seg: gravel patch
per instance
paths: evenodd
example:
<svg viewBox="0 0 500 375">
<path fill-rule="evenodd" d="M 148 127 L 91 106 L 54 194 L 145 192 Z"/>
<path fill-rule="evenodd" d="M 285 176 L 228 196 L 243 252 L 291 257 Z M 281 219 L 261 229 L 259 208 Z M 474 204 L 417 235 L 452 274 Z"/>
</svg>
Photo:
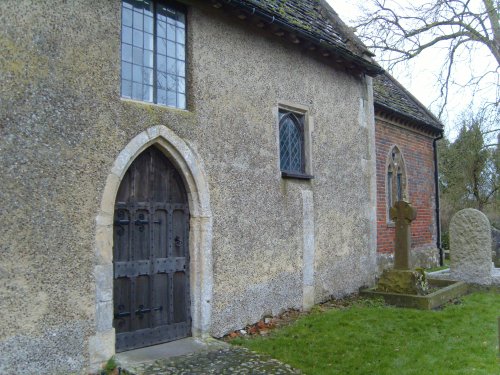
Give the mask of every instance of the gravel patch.
<svg viewBox="0 0 500 375">
<path fill-rule="evenodd" d="M 301 374 L 301 372 L 266 355 L 253 352 L 245 348 L 235 347 L 230 347 L 213 351 L 200 352 L 153 362 L 140 364 L 127 370 L 137 375 L 159 375 L 176 374 L 180 375 L 211 374 L 250 374 L 255 375 L 278 374 Z"/>
</svg>

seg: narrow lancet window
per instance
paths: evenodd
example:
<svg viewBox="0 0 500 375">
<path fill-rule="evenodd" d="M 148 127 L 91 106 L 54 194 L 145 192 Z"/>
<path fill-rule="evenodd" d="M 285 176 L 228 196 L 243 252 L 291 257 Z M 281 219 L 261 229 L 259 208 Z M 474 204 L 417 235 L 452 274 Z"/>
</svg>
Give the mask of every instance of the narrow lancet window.
<svg viewBox="0 0 500 375">
<path fill-rule="evenodd" d="M 302 174 L 305 172 L 304 155 L 304 116 L 293 113 L 288 111 L 280 110 L 279 115 L 280 119 L 279 126 L 280 150 L 280 167 L 282 172 L 289 172 Z"/>
<path fill-rule="evenodd" d="M 386 199 L 386 205 L 387 221 L 390 222 L 389 215 L 389 209 L 398 201 L 405 200 L 407 199 L 406 186 L 406 171 L 403 157 L 398 147 L 394 146 L 389 153 L 387 159 L 387 164 Z"/>
</svg>

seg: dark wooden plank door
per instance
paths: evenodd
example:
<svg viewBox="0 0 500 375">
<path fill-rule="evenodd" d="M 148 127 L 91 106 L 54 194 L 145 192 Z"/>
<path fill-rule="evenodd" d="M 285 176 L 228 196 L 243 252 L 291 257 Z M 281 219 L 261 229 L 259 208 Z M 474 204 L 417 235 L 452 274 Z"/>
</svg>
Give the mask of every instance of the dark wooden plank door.
<svg viewBox="0 0 500 375">
<path fill-rule="evenodd" d="M 113 254 L 114 258 L 114 319 L 113 324 L 116 330 L 116 351 L 123 351 L 170 341 L 189 336 L 191 331 L 189 284 L 189 210 L 186 191 L 182 180 L 176 169 L 161 151 L 153 146 L 146 150 L 132 163 L 120 185 L 115 205 Z"/>
</svg>

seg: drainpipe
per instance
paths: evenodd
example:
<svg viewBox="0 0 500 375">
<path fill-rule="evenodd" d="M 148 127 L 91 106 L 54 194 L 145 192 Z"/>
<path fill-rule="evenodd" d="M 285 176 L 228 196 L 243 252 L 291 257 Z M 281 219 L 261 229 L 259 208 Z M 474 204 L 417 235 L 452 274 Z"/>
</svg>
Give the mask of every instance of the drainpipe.
<svg viewBox="0 0 500 375">
<path fill-rule="evenodd" d="M 439 136 L 433 140 L 433 147 L 434 169 L 435 195 L 435 203 L 436 215 L 435 213 L 436 221 L 436 230 L 437 228 L 436 235 L 437 233 L 436 242 L 437 247 L 439 250 L 440 266 L 444 266 L 444 251 L 442 247 L 441 240 L 440 210 L 439 188 L 438 173 L 438 168 L 437 145 L 437 141 L 443 138 L 443 132 L 441 132 Z"/>
</svg>

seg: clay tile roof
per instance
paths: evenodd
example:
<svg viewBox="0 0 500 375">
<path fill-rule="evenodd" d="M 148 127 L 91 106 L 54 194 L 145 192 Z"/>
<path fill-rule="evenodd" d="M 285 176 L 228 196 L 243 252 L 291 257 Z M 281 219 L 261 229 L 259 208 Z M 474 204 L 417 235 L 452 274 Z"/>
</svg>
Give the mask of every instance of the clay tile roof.
<svg viewBox="0 0 500 375">
<path fill-rule="evenodd" d="M 305 32 L 315 36 L 320 37 L 330 44 L 340 46 L 347 48 L 346 37 L 332 25 L 332 21 L 327 17 L 319 2 L 314 0 L 305 1 L 297 0 L 248 0 L 247 2 L 259 7 L 264 10 L 268 11 L 283 21 L 303 30 Z"/>
<path fill-rule="evenodd" d="M 359 65 L 370 75 L 380 74 L 384 71 L 378 64 L 366 58 L 373 55 L 355 35 L 341 20 L 333 9 L 323 0 L 225 0 L 225 3 L 244 9 L 251 14 L 257 12 L 268 17 L 268 22 L 273 22 L 293 31 L 313 43 L 332 50 L 336 50 L 338 54 L 350 61 Z"/>
<path fill-rule="evenodd" d="M 389 113 L 398 115 L 419 126 L 422 126 L 428 130 L 439 133 L 443 131 L 443 124 L 421 103 L 398 82 L 397 80 L 387 73 L 385 73 L 374 78 L 373 82 L 374 90 L 374 99 L 375 107 Z"/>
</svg>

